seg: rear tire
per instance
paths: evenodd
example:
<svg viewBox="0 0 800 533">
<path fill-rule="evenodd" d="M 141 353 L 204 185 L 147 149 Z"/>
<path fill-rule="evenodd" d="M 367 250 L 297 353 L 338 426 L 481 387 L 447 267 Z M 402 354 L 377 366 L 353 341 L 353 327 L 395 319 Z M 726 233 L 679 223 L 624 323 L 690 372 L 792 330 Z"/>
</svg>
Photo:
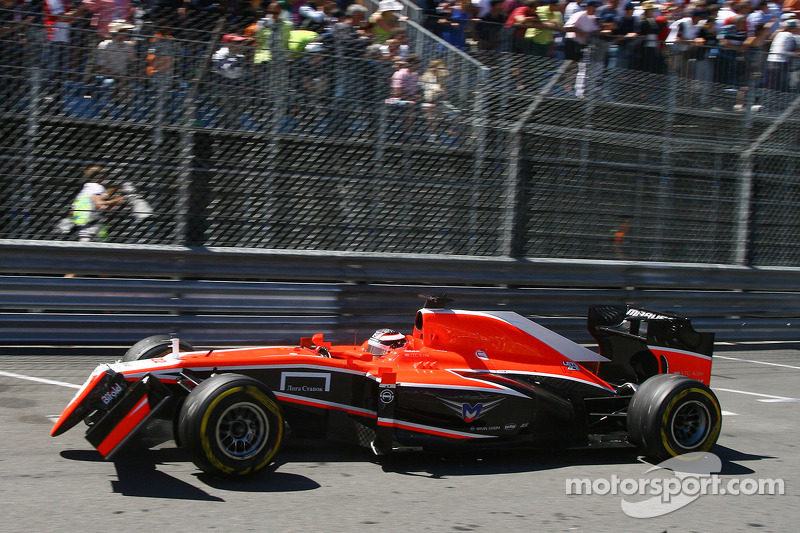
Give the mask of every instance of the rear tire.
<svg viewBox="0 0 800 533">
<path fill-rule="evenodd" d="M 172 350 L 172 336 L 163 334 L 161 335 L 155 335 L 142 339 L 132 346 L 123 356 L 122 361 L 132 361 L 143 360 L 161 357 L 168 355 Z M 194 347 L 190 344 L 184 341 L 179 341 L 179 351 L 194 351 Z"/>
<path fill-rule="evenodd" d="M 178 420 L 178 437 L 194 464 L 209 475 L 222 478 L 240 478 L 253 475 L 268 465 L 277 453 L 283 438 L 283 418 L 277 399 L 267 387 L 255 379 L 237 374 L 221 374 L 209 378 L 196 387 L 187 397 L 181 408 Z"/>
<path fill-rule="evenodd" d="M 630 442 L 642 448 L 650 458 L 662 460 L 685 453 L 710 451 L 718 440 L 721 429 L 721 408 L 718 400 L 709 387 L 699 381 L 677 374 L 660 374 L 648 379 L 642 384 L 634 395 L 628 407 L 627 426 Z"/>
</svg>

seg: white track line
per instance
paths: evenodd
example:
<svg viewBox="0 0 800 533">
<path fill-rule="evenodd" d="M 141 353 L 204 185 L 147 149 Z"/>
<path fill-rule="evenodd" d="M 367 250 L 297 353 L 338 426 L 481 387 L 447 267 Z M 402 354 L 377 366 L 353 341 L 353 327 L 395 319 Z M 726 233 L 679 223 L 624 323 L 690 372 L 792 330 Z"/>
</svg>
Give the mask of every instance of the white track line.
<svg viewBox="0 0 800 533">
<path fill-rule="evenodd" d="M 800 401 L 800 399 L 796 398 L 792 398 L 786 397 L 753 392 L 736 390 L 724 388 L 720 388 L 714 387 L 713 390 L 754 396 L 758 396 L 764 398 L 757 401 L 774 403 L 781 402 L 796 402 Z"/>
<path fill-rule="evenodd" d="M 14 378 L 27 380 L 51 385 L 55 385 L 65 387 L 76 389 L 80 389 L 82 386 L 69 383 L 58 381 L 17 374 L 8 372 L 0 371 L 0 376 L 10 377 Z"/>
<path fill-rule="evenodd" d="M 767 365 L 793 369 L 800 370 L 800 366 L 795 366 L 783 364 L 775 363 L 753 360 L 714 355 L 713 358 L 716 359 L 720 359 L 736 361 Z"/>
</svg>

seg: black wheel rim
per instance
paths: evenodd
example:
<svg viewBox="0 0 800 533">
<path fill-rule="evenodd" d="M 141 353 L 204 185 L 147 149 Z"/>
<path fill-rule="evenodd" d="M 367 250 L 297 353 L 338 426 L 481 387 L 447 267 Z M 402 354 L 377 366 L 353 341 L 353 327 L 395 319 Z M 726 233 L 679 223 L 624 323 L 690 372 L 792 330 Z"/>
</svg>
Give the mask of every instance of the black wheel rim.
<svg viewBox="0 0 800 533">
<path fill-rule="evenodd" d="M 683 404 L 677 409 L 672 417 L 671 428 L 671 432 L 673 440 L 677 445 L 685 449 L 690 450 L 698 447 L 705 441 L 710 431 L 711 426 L 710 422 L 711 418 L 708 408 L 701 402 L 696 400 L 692 400 Z"/>
<path fill-rule="evenodd" d="M 269 422 L 263 410 L 253 403 L 247 402 L 239 402 L 228 407 L 219 418 L 216 429 L 217 444 L 224 454 L 235 460 L 245 460 L 255 456 L 265 447 L 270 428 Z"/>
</svg>

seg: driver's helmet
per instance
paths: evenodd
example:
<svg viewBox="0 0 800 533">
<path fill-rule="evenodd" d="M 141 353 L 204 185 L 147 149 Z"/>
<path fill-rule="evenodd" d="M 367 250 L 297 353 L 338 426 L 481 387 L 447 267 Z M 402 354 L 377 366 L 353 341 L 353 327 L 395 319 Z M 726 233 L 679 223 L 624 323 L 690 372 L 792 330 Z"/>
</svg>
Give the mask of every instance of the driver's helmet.
<svg viewBox="0 0 800 533">
<path fill-rule="evenodd" d="M 384 355 L 393 349 L 406 345 L 406 337 L 401 333 L 392 329 L 380 329 L 373 334 L 368 341 L 366 351 L 376 356 L 380 356 Z"/>
</svg>

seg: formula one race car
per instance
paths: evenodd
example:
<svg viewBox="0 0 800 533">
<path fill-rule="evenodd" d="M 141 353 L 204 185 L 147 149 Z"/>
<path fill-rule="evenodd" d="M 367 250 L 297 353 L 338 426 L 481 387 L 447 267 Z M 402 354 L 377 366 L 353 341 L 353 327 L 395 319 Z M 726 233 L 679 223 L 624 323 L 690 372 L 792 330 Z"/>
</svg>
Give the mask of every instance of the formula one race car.
<svg viewBox="0 0 800 533">
<path fill-rule="evenodd" d="M 89 427 L 85 436 L 105 458 L 111 458 L 138 432 L 160 419 L 170 422 L 175 439 L 199 468 L 216 477 L 250 476 L 269 464 L 280 448 L 286 426 L 298 434 L 325 437 L 345 435 L 381 454 L 405 450 L 429 449 L 453 444 L 484 447 L 576 447 L 613 442 L 639 445 L 648 456 L 658 459 L 713 448 L 721 431 L 721 405 L 709 387 L 713 334 L 695 332 L 688 319 L 624 306 L 594 306 L 589 309 L 588 327 L 601 349 L 598 354 L 514 312 L 445 310 L 443 297 L 427 296 L 426 306 L 417 312 L 411 335 L 381 329 L 362 345 L 333 345 L 318 334 L 300 340 L 299 346 L 275 346 L 197 351 L 185 342 L 162 335 L 148 337 L 131 347 L 120 362 L 98 366 L 60 416 L 50 434 L 57 436 L 84 420 Z"/>
</svg>

